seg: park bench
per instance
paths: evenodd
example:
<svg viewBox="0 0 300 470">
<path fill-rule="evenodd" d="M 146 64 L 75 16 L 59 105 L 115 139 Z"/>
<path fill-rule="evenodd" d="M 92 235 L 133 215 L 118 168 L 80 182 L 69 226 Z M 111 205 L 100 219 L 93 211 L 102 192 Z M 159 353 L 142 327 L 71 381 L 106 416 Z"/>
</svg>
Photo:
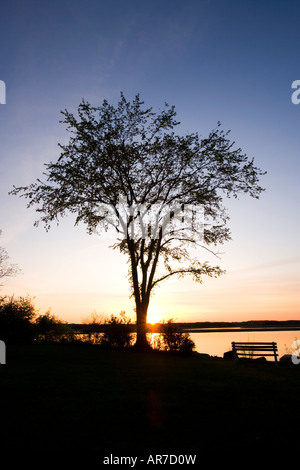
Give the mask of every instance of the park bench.
<svg viewBox="0 0 300 470">
<path fill-rule="evenodd" d="M 244 357 L 251 358 L 254 356 L 274 356 L 275 361 L 275 365 L 277 365 L 277 359 L 278 355 L 277 342 L 232 342 L 232 349 L 234 357 L 234 362 L 237 363 L 240 357 Z"/>
</svg>

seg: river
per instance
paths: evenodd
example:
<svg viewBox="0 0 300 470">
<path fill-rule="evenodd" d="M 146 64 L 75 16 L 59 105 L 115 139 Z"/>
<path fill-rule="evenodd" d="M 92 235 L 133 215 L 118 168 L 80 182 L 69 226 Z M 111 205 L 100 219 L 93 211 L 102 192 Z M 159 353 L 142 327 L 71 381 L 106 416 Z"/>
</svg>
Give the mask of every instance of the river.
<svg viewBox="0 0 300 470">
<path fill-rule="evenodd" d="M 216 332 L 212 329 L 194 329 L 191 331 L 186 330 L 190 335 L 196 346 L 195 350 L 199 353 L 209 354 L 211 356 L 223 357 L 224 352 L 232 350 L 231 345 L 232 341 L 241 342 L 277 342 L 279 358 L 286 354 L 291 354 L 296 352 L 296 348 L 292 347 L 295 340 L 299 340 L 299 350 L 297 354 L 300 355 L 300 330 L 278 330 L 274 329 L 262 330 L 251 330 L 245 331 L 245 329 L 237 328 L 228 330 L 216 329 Z M 77 334 L 83 340 L 88 340 L 88 335 L 86 334 Z M 158 333 L 150 333 L 149 341 L 154 339 Z"/>
</svg>

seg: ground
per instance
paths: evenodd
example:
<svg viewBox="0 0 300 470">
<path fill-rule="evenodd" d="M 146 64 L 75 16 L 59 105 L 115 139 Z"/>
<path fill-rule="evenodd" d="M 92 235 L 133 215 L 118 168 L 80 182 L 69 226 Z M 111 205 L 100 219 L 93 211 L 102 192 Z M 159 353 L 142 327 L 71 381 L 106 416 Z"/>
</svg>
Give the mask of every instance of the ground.
<svg viewBox="0 0 300 470">
<path fill-rule="evenodd" d="M 73 456 L 84 459 L 85 463 L 101 463 L 106 455 L 146 455 L 155 453 L 170 454 L 197 454 L 199 458 L 208 453 L 227 452 L 238 448 L 246 452 L 269 448 L 279 440 L 281 448 L 298 448 L 298 439 L 300 376 L 300 366 L 253 362 L 235 365 L 232 360 L 224 360 L 220 358 L 202 358 L 197 355 L 187 357 L 163 352 L 141 354 L 133 351 L 102 350 L 94 346 L 32 344 L 7 346 L 7 364 L 0 367 L 1 426 L 3 431 L 1 436 L 2 448 L 8 452 L 12 461 L 19 456 L 30 456 L 31 462 L 52 458 L 59 460 L 66 457 L 70 463 Z"/>
</svg>

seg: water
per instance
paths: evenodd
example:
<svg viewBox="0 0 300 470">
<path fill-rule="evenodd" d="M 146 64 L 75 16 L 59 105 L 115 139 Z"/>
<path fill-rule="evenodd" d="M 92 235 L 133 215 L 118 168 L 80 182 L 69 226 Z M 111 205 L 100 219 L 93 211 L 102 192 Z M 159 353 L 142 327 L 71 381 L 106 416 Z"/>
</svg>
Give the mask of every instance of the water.
<svg viewBox="0 0 300 470">
<path fill-rule="evenodd" d="M 242 331 L 237 328 L 236 331 L 227 331 L 205 332 L 202 331 L 189 333 L 196 346 L 195 350 L 200 353 L 205 353 L 214 356 L 223 357 L 224 352 L 229 351 L 232 349 L 231 345 L 232 341 L 241 342 L 277 342 L 279 358 L 285 354 L 292 354 L 296 350 L 292 347 L 292 343 L 296 340 L 299 340 L 300 345 L 300 330 L 278 331 Z M 148 338 L 150 342 L 155 340 L 157 333 L 151 333 Z M 87 340 L 89 335 L 82 334 L 77 336 L 82 340 Z"/>
<path fill-rule="evenodd" d="M 300 331 L 298 330 L 288 331 L 236 331 L 226 332 L 228 331 L 220 332 L 191 332 L 190 336 L 196 344 L 196 351 L 200 353 L 206 353 L 212 356 L 216 356 L 223 357 L 224 352 L 231 350 L 231 341 L 242 342 L 242 341 L 253 342 L 277 342 L 279 358 L 285 354 L 291 354 L 295 351 L 292 347 L 292 343 L 296 340 L 300 340 Z"/>
</svg>

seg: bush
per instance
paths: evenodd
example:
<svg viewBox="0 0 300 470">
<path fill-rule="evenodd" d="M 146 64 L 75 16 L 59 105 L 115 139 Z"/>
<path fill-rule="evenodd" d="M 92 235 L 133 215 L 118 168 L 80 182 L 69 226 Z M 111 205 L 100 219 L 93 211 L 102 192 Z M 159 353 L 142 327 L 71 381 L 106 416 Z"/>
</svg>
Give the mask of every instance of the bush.
<svg viewBox="0 0 300 470">
<path fill-rule="evenodd" d="M 50 314 L 50 311 L 43 315 L 37 316 L 38 313 L 31 298 L 28 295 L 27 297 L 12 298 L 4 297 L 0 298 L 0 339 L 7 343 L 16 343 L 27 342 L 36 340 L 41 341 L 48 341 L 53 342 L 64 341 L 73 339 L 73 333 L 71 328 L 68 324 L 61 321 L 55 316 Z"/>
<path fill-rule="evenodd" d="M 99 315 L 94 311 L 91 315 L 83 320 L 84 328 L 84 332 L 80 339 L 82 341 L 92 344 L 101 344 L 102 339 L 103 335 L 103 326 L 105 323 L 105 319 L 103 315 Z"/>
<path fill-rule="evenodd" d="M 108 319 L 105 320 L 105 326 L 103 335 L 101 341 L 101 345 L 114 348 L 126 348 L 132 346 L 133 341 L 133 337 L 131 323 L 131 319 L 127 317 L 123 311 L 120 313 L 121 319 L 113 315 Z"/>
<path fill-rule="evenodd" d="M 37 341 L 56 342 L 60 342 L 73 340 L 74 336 L 73 332 L 70 326 L 66 323 L 60 320 L 54 315 L 50 314 L 50 310 L 44 314 L 38 317 L 35 322 L 35 337 Z"/>
<path fill-rule="evenodd" d="M 8 298 L 3 296 L 0 300 L 0 339 L 7 343 L 16 342 L 25 342 L 32 341 L 35 333 L 33 321 L 37 314 L 37 312 L 34 306 L 33 301 L 29 296 L 16 298 L 12 297 Z"/>
<path fill-rule="evenodd" d="M 195 344 L 188 333 L 184 333 L 180 327 L 173 323 L 175 322 L 171 319 L 166 322 L 163 322 L 160 326 L 160 335 L 159 348 L 169 351 L 177 351 L 185 353 L 191 353 L 195 347 Z"/>
</svg>

